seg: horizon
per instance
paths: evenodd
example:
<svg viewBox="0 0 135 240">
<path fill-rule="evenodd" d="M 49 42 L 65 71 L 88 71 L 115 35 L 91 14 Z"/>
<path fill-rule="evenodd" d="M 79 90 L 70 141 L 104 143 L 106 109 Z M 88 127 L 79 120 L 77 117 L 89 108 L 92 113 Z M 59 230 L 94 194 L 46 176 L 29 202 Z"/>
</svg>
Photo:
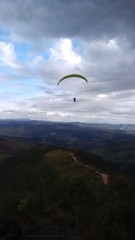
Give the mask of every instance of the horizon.
<svg viewBox="0 0 135 240">
<path fill-rule="evenodd" d="M 115 123 L 99 122 L 87 122 L 73 121 L 67 122 L 69 121 L 58 121 L 52 120 L 54 121 L 48 120 L 40 120 L 36 119 L 22 118 L 9 118 L 11 119 L 7 118 L 9 119 L 0 118 L 0 122 L 3 121 L 22 121 L 26 122 L 24 121 L 43 122 L 41 123 L 47 122 L 51 123 L 66 124 L 82 124 L 86 125 L 84 124 L 88 125 L 86 124 L 93 125 L 111 125 L 115 126 L 120 125 L 126 125 L 124 126 L 128 125 L 135 126 L 135 124 L 125 123 L 127 124 L 119 123 Z"/>
</svg>

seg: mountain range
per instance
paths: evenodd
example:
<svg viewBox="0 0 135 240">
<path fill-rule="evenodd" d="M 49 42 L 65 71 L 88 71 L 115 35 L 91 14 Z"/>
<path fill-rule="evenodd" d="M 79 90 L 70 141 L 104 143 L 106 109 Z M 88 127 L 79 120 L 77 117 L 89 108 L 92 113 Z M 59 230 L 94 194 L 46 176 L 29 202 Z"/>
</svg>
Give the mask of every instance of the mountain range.
<svg viewBox="0 0 135 240">
<path fill-rule="evenodd" d="M 77 122 L 71 123 L 66 123 L 43 121 L 39 121 L 33 120 L 23 119 L 21 120 L 0 120 L 0 133 L 1 139 L 0 150 L 0 154 L 12 154 L 12 152 L 20 151 L 26 148 L 32 147 L 38 145 L 52 144 L 62 148 L 82 150 L 87 152 L 91 152 L 104 159 L 110 166 L 116 168 L 114 169 L 135 176 L 135 125 L 128 124 L 128 125 L 119 124 L 117 125 L 108 124 L 82 123 Z M 12 150 L 10 151 L 10 147 Z"/>
</svg>

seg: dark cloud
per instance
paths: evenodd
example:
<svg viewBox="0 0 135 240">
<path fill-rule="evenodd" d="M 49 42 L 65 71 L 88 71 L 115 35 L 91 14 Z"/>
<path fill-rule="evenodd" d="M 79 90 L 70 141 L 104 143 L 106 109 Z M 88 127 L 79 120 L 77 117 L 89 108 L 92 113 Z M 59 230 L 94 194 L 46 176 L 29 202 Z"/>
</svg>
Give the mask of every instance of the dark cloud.
<svg viewBox="0 0 135 240">
<path fill-rule="evenodd" d="M 21 37 L 33 40 L 44 40 L 49 37 L 73 37 L 88 38 L 92 39 L 102 37 L 111 37 L 123 34 L 127 36 L 130 40 L 135 37 L 134 31 L 135 13 L 135 0 L 116 0 L 118 1 L 110 0 L 56 0 L 58 1 L 50 0 L 13 0 L 15 1 L 7 0 L 1 0 L 0 5 L 0 22 L 16 34 Z"/>
</svg>

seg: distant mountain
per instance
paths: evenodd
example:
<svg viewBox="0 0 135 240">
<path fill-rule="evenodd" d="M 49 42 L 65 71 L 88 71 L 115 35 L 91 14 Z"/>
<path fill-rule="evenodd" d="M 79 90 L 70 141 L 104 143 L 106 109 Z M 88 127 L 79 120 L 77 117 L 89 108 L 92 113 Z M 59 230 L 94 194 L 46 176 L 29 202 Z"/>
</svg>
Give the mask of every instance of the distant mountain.
<svg viewBox="0 0 135 240">
<path fill-rule="evenodd" d="M 68 122 L 62 123 L 59 122 L 41 121 L 24 119 L 20 120 L 15 119 L 13 120 L 0 120 L 0 135 L 18 137 L 43 137 L 47 135 L 47 134 L 51 134 L 53 135 L 55 134 L 55 130 L 60 131 L 68 131 L 71 133 L 76 130 L 83 131 L 80 133 L 87 131 L 96 131 L 105 132 L 111 134 L 115 133 L 115 132 L 119 133 L 126 134 L 130 133 L 131 135 L 135 135 L 135 125 L 130 124 L 124 125 L 126 124 L 121 124 L 115 125 L 111 124 L 87 123 L 74 122 L 66 123 Z"/>
<path fill-rule="evenodd" d="M 56 145 L 57 147 L 71 149 L 84 150 L 88 152 L 92 152 L 96 154 L 102 158 L 112 166 L 122 172 L 130 174 L 135 175 L 135 125 L 127 124 L 128 125 L 120 124 L 116 125 L 110 124 L 83 123 L 76 122 L 70 123 L 61 123 L 57 122 L 41 121 L 31 120 L 25 119 L 27 120 L 0 120 L 0 136 L 6 136 L 12 138 L 16 138 L 26 144 L 29 142 L 36 145 L 45 145 L 47 144 Z M 1 142 L 1 148 L 4 148 L 2 144 Z"/>
</svg>

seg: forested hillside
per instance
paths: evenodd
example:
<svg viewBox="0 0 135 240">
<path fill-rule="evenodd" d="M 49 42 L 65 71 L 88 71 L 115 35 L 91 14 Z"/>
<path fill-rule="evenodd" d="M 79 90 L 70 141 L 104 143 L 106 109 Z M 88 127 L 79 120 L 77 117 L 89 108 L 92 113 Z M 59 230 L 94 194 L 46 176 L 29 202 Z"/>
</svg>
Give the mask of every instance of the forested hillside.
<svg viewBox="0 0 135 240">
<path fill-rule="evenodd" d="M 79 164 L 73 160 L 69 150 L 59 149 L 52 146 L 46 147 L 37 147 L 23 152 L 0 163 L 0 177 L 1 181 L 0 188 L 0 209 L 1 229 L 4 229 L 4 222 L 6 225 L 7 220 L 13 221 L 18 224 L 22 231 L 22 239 L 37 239 L 42 235 L 42 239 L 71 239 L 86 240 L 84 239 L 107 240 L 115 239 L 124 240 L 135 239 L 135 185 L 134 180 L 128 178 L 122 175 L 112 173 L 108 170 L 109 178 L 109 183 L 106 185 L 102 183 L 100 176 L 96 173 L 95 169 L 107 169 L 101 158 L 98 166 L 99 158 L 92 154 L 88 156 L 75 152 L 76 156 L 83 162 L 89 162 L 93 168 L 89 169 L 84 166 Z M 8 227 L 6 233 L 2 233 L 1 237 L 5 235 L 5 239 L 11 239 L 10 236 L 14 234 L 12 223 L 10 224 L 10 231 Z M 89 157 L 89 161 L 85 158 Z M 94 161 L 96 162 L 95 168 Z M 103 167 L 101 166 L 103 162 Z"/>
</svg>

